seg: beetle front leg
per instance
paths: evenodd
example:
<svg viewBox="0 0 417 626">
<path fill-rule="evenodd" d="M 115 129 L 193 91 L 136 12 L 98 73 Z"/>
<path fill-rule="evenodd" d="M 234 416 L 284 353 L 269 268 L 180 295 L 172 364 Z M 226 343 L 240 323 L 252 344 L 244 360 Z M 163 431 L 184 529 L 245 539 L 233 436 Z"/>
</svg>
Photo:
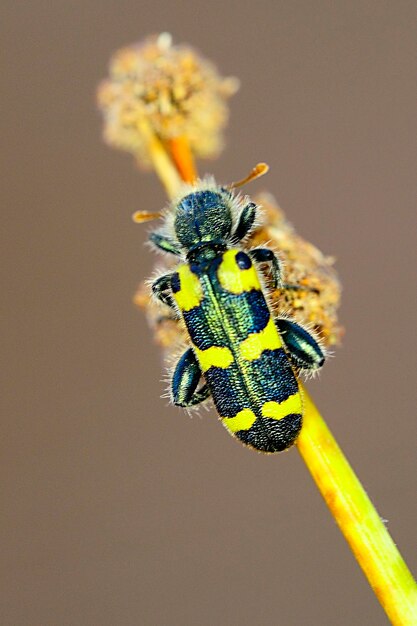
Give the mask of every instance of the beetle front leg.
<svg viewBox="0 0 417 626">
<path fill-rule="evenodd" d="M 165 274 L 160 277 L 153 282 L 152 287 L 152 291 L 155 296 L 163 303 L 175 310 L 175 306 L 171 294 L 171 282 L 172 274 Z"/>
<path fill-rule="evenodd" d="M 271 263 L 271 272 L 272 278 L 273 288 L 277 288 L 281 286 L 281 272 L 280 263 L 277 257 L 274 252 L 270 249 L 266 248 L 257 248 L 248 252 L 249 254 L 255 262 L 262 263 Z"/>
<path fill-rule="evenodd" d="M 300 325 L 295 322 L 282 318 L 278 318 L 275 322 L 280 335 L 288 351 L 294 366 L 298 368 L 312 371 L 320 368 L 324 363 L 325 357 L 321 348 L 318 342 L 312 334 Z"/>
<path fill-rule="evenodd" d="M 238 223 L 236 228 L 233 234 L 233 238 L 240 241 L 246 237 L 249 233 L 253 226 L 256 217 L 257 209 L 257 204 L 251 202 L 245 205 L 240 215 Z"/>
<path fill-rule="evenodd" d="M 155 231 L 150 234 L 149 239 L 156 247 L 163 251 L 179 256 L 181 255 L 181 249 L 179 245 L 171 239 L 163 234 L 159 232 Z"/>
<path fill-rule="evenodd" d="M 205 384 L 197 390 L 197 386 L 202 375 L 201 370 L 192 349 L 188 349 L 180 359 L 175 369 L 172 380 L 172 398 L 175 405 L 187 408 L 198 404 L 209 398 L 210 391 L 206 384 Z"/>
</svg>

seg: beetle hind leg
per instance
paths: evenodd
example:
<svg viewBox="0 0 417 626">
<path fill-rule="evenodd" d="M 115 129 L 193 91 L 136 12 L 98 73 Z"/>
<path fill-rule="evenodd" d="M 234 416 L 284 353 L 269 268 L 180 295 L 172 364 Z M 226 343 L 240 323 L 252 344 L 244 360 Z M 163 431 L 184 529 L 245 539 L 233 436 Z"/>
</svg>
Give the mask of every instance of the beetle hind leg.
<svg viewBox="0 0 417 626">
<path fill-rule="evenodd" d="M 324 364 L 325 356 L 316 338 L 308 331 L 300 325 L 290 320 L 282 318 L 278 318 L 275 322 L 280 335 L 288 351 L 291 360 L 294 366 L 298 369 L 312 371 L 317 370 Z"/>
<path fill-rule="evenodd" d="M 175 405 L 187 408 L 194 406 L 202 402 L 208 398 L 210 394 L 208 386 L 204 383 L 198 390 L 197 387 L 202 375 L 200 367 L 191 348 L 190 347 L 183 355 L 178 362 L 173 375 L 172 382 L 172 400 Z"/>
</svg>

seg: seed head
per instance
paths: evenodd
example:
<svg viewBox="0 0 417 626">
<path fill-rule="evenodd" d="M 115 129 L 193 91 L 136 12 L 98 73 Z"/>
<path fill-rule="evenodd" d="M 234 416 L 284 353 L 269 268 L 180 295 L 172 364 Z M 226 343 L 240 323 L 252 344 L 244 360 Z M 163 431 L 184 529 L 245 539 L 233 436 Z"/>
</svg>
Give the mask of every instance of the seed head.
<svg viewBox="0 0 417 626">
<path fill-rule="evenodd" d="M 115 53 L 110 62 L 109 77 L 100 84 L 98 91 L 98 104 L 104 116 L 104 138 L 109 145 L 131 152 L 142 165 L 150 165 L 146 139 L 141 130 L 141 120 L 146 119 L 157 136 L 164 142 L 185 136 L 194 155 L 204 158 L 215 158 L 220 152 L 223 145 L 222 131 L 226 124 L 228 116 L 226 100 L 238 90 L 238 80 L 233 78 L 222 78 L 212 64 L 198 55 L 191 47 L 184 45 L 172 45 L 170 34 L 165 33 L 149 38 L 142 43 L 124 48 Z"/>
<path fill-rule="evenodd" d="M 297 234 L 272 195 L 264 193 L 255 198 L 264 209 L 264 223 L 254 231 L 248 242 L 249 246 L 270 245 L 277 253 L 282 262 L 284 283 L 290 287 L 270 291 L 270 300 L 278 315 L 288 315 L 297 322 L 307 324 L 317 332 L 326 347 L 339 344 L 344 331 L 338 322 L 337 311 L 340 304 L 341 286 L 334 266 L 334 258 L 323 254 L 319 249 Z"/>
</svg>

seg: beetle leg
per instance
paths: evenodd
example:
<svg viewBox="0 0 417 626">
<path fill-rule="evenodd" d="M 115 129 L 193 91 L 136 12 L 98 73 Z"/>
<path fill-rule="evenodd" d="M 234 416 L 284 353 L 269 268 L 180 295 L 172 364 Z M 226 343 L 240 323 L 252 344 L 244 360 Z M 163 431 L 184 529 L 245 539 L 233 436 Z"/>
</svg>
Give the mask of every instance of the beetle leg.
<svg viewBox="0 0 417 626">
<path fill-rule="evenodd" d="M 149 237 L 150 241 L 158 248 L 164 251 L 178 256 L 181 255 L 181 249 L 177 243 L 176 243 L 168 237 L 160 233 L 156 232 L 152 232 Z"/>
<path fill-rule="evenodd" d="M 246 205 L 245 205 L 240 215 L 238 223 L 234 233 L 233 234 L 233 239 L 240 241 L 245 238 L 250 231 L 254 223 L 256 216 L 257 210 L 257 206 L 254 202 L 250 202 Z"/>
<path fill-rule="evenodd" d="M 172 383 L 172 397 L 174 404 L 185 408 L 193 406 L 202 402 L 208 398 L 210 394 L 209 388 L 205 384 L 197 390 L 197 386 L 201 377 L 201 369 L 191 348 L 189 348 L 180 359 L 173 374 Z"/>
<path fill-rule="evenodd" d="M 300 369 L 313 370 L 317 370 L 324 364 L 325 358 L 322 350 L 313 335 L 299 324 L 284 318 L 278 318 L 275 322 L 283 341 L 284 342 L 294 366 Z"/>
<path fill-rule="evenodd" d="M 175 309 L 175 306 L 171 294 L 171 280 L 172 274 L 165 274 L 160 277 L 153 282 L 152 287 L 152 291 L 155 296 L 163 303 L 170 307 L 170 308 Z"/>
<path fill-rule="evenodd" d="M 276 288 L 281 286 L 281 274 L 280 263 L 277 257 L 274 252 L 270 249 L 266 248 L 256 248 L 256 249 L 249 251 L 249 255 L 258 263 L 271 263 L 271 272 L 273 284 L 273 287 Z"/>
</svg>

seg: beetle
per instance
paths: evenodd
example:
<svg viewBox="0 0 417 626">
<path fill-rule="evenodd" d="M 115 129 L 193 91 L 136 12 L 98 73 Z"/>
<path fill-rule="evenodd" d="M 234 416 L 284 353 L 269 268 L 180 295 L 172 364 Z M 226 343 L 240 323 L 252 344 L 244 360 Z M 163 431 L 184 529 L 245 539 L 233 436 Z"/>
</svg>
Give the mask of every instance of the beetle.
<svg viewBox="0 0 417 626">
<path fill-rule="evenodd" d="M 174 404 L 186 408 L 195 406 L 211 398 L 226 429 L 244 444 L 264 453 L 274 453 L 287 449 L 295 442 L 302 425 L 303 405 L 298 376 L 299 371 L 316 371 L 323 365 L 325 357 L 319 341 L 311 332 L 291 319 L 276 316 L 268 302 L 268 291 L 261 271 L 268 264 L 273 288 L 285 288 L 280 262 L 273 250 L 267 247 L 246 249 L 243 243 L 254 228 L 260 209 L 252 200 L 234 194 L 234 189 L 266 172 L 266 164 L 258 164 L 245 179 L 226 187 L 220 186 L 212 178 L 206 178 L 186 187 L 166 213 L 137 212 L 134 217 L 137 223 L 158 217 L 165 218 L 162 227 L 150 233 L 150 241 L 156 248 L 177 257 L 180 261 L 173 271 L 158 277 L 152 284 L 152 292 L 157 299 L 176 312 L 185 324 L 189 346 L 179 360 L 172 375 L 171 396 Z"/>
</svg>

